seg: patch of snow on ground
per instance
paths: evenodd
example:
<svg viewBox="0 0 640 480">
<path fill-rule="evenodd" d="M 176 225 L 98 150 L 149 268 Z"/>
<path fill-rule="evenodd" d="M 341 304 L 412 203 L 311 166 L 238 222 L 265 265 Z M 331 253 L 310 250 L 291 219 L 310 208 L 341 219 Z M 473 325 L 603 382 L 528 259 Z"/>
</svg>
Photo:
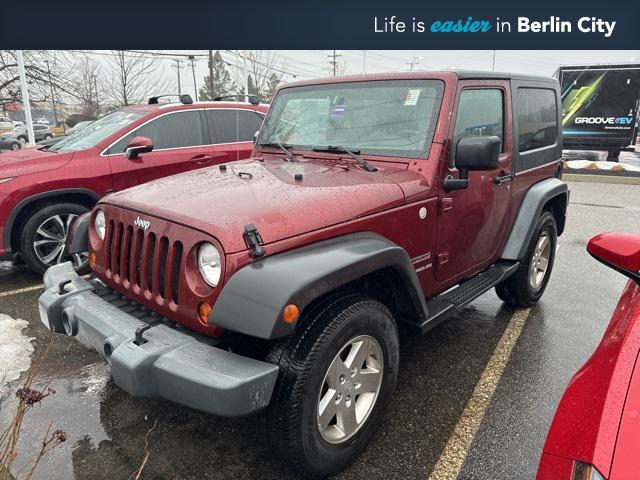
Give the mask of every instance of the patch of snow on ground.
<svg viewBox="0 0 640 480">
<path fill-rule="evenodd" d="M 19 378 L 22 372 L 28 370 L 31 364 L 31 356 L 34 352 L 34 348 L 31 342 L 35 339 L 27 336 L 21 332 L 28 326 L 27 320 L 15 319 L 5 314 L 0 314 L 0 400 L 9 393 L 9 384 Z"/>
<path fill-rule="evenodd" d="M 103 391 L 110 377 L 110 371 L 109 366 L 105 363 L 96 363 L 83 367 L 81 374 L 81 382 L 86 388 L 84 394 L 89 395 L 98 395 Z"/>
<path fill-rule="evenodd" d="M 618 170 L 622 170 L 640 172 L 640 167 L 633 165 L 623 163 L 603 161 L 577 160 L 570 160 L 565 162 L 568 169 L 588 169 L 609 170 L 613 169 Z"/>
</svg>

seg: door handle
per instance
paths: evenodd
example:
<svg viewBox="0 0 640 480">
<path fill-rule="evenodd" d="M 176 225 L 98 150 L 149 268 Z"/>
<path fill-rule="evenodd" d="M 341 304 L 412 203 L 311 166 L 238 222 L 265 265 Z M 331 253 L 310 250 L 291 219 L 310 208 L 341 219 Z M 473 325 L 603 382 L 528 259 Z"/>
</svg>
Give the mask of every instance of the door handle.
<svg viewBox="0 0 640 480">
<path fill-rule="evenodd" d="M 210 162 L 213 160 L 213 156 L 208 154 L 198 154 L 191 158 L 191 161 L 198 164 L 205 164 Z"/>
<path fill-rule="evenodd" d="M 510 172 L 500 171 L 501 175 L 494 177 L 493 182 L 498 185 L 500 185 L 504 183 L 512 181 L 514 178 L 514 174 Z"/>
</svg>

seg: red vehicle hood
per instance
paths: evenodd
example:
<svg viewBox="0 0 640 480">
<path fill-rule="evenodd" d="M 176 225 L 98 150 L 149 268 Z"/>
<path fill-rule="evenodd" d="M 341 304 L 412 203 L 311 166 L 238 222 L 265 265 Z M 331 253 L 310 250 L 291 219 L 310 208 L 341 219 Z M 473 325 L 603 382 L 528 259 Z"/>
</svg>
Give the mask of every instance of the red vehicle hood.
<svg viewBox="0 0 640 480">
<path fill-rule="evenodd" d="M 559 405 L 544 448 L 545 453 L 577 460 L 594 465 L 606 478 L 610 478 L 612 460 L 617 447 L 619 429 L 629 386 L 640 347 L 640 287 L 630 280 L 627 284 L 601 342 L 591 357 L 572 379 L 563 396 Z M 633 443 L 633 448 L 637 450 L 637 443 Z"/>
<path fill-rule="evenodd" d="M 56 154 L 56 153 L 39 150 L 35 148 L 29 148 L 11 152 L 5 152 L 0 155 L 0 176 L 5 177 L 12 177 L 32 174 L 59 168 L 68 163 L 72 158 L 74 152 L 69 152 Z"/>
<path fill-rule="evenodd" d="M 403 191 L 389 176 L 407 167 L 401 164 L 391 164 L 374 172 L 367 172 L 350 162 L 333 159 L 305 159 L 299 162 L 286 162 L 279 158 L 263 161 L 252 159 L 228 164 L 225 171 L 215 166 L 169 177 L 110 195 L 103 200 L 104 202 L 199 229 L 216 237 L 228 254 L 247 249 L 243 236 L 245 224 L 255 224 L 265 244 L 344 222 L 401 205 L 405 203 Z M 300 181 L 295 179 L 296 174 L 303 176 Z"/>
</svg>

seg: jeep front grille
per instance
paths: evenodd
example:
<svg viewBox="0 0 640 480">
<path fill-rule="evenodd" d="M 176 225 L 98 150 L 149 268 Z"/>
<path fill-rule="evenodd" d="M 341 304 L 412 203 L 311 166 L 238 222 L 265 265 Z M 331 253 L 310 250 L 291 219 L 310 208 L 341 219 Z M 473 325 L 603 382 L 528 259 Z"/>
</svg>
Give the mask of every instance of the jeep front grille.
<svg viewBox="0 0 640 480">
<path fill-rule="evenodd" d="M 149 299 L 155 299 L 161 303 L 168 302 L 179 304 L 181 263 L 183 254 L 183 245 L 181 241 L 174 241 L 163 235 L 114 220 L 109 220 L 105 239 L 106 253 L 106 267 L 107 275 L 111 276 L 114 282 Z"/>
</svg>

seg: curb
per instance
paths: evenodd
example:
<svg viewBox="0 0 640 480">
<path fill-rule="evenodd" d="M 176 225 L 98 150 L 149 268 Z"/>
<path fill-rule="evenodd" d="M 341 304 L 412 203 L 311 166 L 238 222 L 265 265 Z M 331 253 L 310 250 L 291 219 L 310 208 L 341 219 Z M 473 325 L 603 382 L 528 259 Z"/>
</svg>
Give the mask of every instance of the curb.
<svg viewBox="0 0 640 480">
<path fill-rule="evenodd" d="M 619 184 L 640 185 L 640 177 L 626 177 L 622 176 L 600 175 L 578 174 L 573 174 L 563 173 L 562 179 L 566 181 L 581 182 L 600 183 L 611 184 Z"/>
</svg>

